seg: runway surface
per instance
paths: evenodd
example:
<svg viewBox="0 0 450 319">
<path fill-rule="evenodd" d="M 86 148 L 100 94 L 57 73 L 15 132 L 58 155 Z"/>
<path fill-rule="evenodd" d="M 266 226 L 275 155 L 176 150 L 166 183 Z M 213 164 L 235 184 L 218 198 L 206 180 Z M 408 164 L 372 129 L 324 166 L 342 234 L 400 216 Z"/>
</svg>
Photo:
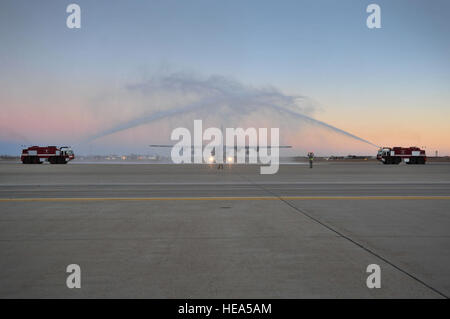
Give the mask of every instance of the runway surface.
<svg viewBox="0 0 450 319">
<path fill-rule="evenodd" d="M 444 163 L 410 166 L 387 166 L 376 163 L 319 163 L 312 169 L 305 165 L 282 165 L 276 175 L 260 175 L 258 165 L 230 166 L 221 171 L 207 165 L 103 165 L 89 164 L 47 165 L 28 165 L 0 163 L 0 297 L 131 297 L 164 298 L 307 298 L 313 297 L 350 298 L 447 298 L 450 293 L 450 165 Z M 82 289 L 66 288 L 66 267 L 70 264 L 79 264 L 82 270 Z M 366 267 L 370 264 L 381 265 L 381 289 L 369 289 L 366 285 Z"/>
</svg>

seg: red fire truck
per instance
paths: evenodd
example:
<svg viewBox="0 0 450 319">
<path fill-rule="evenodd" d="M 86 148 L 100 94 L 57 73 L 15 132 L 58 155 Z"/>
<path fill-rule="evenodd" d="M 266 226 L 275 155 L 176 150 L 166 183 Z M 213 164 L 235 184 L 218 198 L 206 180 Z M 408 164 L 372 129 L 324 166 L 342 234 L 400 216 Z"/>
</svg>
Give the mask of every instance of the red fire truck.
<svg viewBox="0 0 450 319">
<path fill-rule="evenodd" d="M 67 146 L 58 147 L 54 146 L 38 147 L 40 146 L 32 146 L 22 150 L 21 160 L 23 164 L 40 164 L 44 161 L 47 161 L 52 164 L 65 164 L 70 160 L 74 159 L 74 154 L 71 148 Z"/>
<path fill-rule="evenodd" d="M 392 147 L 394 148 L 386 147 L 380 148 L 377 154 L 377 159 L 385 164 L 398 164 L 403 161 L 407 164 L 425 164 L 427 158 L 426 157 L 425 150 L 421 150 L 420 148 L 412 146 L 414 147 L 402 148 L 404 147 Z"/>
</svg>

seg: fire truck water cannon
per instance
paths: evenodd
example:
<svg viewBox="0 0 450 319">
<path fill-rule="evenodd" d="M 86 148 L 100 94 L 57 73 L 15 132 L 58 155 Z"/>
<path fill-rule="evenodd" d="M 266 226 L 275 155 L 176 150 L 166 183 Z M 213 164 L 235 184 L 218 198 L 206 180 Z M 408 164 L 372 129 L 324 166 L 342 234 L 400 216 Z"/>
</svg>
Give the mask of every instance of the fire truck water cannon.
<svg viewBox="0 0 450 319">
<path fill-rule="evenodd" d="M 37 146 L 32 146 L 22 150 L 21 160 L 23 164 L 40 164 L 44 161 L 47 161 L 52 164 L 65 164 L 71 160 L 73 160 L 75 156 L 71 148 L 67 146 L 58 147 L 54 146 L 41 147 Z"/>
<path fill-rule="evenodd" d="M 410 147 L 406 148 L 400 147 L 392 147 L 394 148 L 387 147 L 383 147 L 379 149 L 377 155 L 377 159 L 385 164 L 398 164 L 403 161 L 407 164 L 426 164 L 426 156 L 425 151 L 417 147 Z"/>
</svg>

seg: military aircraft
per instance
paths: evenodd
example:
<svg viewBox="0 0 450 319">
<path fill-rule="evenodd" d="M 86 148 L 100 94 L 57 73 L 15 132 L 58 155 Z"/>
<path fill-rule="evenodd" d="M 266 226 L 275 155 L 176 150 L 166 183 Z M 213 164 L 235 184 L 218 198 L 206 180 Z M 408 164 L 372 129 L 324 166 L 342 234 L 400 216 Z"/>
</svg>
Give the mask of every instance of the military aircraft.
<svg viewBox="0 0 450 319">
<path fill-rule="evenodd" d="M 250 155 L 250 151 L 254 150 L 258 155 L 261 149 L 265 149 L 265 154 L 273 148 L 284 149 L 292 148 L 292 146 L 288 145 L 270 146 L 272 145 L 262 146 L 258 145 L 252 146 L 247 145 L 243 146 L 236 146 L 219 145 L 212 148 L 207 162 L 211 164 L 218 164 L 217 169 L 224 169 L 224 163 L 231 165 L 235 163 L 240 163 L 238 160 L 240 150 L 245 149 L 245 155 L 246 157 Z M 172 148 L 176 145 L 164 144 L 152 144 L 148 147 L 157 148 Z M 195 147 L 196 146 L 190 145 L 186 147 L 191 149 L 191 154 L 194 153 Z M 219 150 L 222 149 L 222 161 L 218 161 L 217 156 L 220 156 Z M 205 147 L 204 145 L 201 150 L 202 154 Z M 234 150 L 231 152 L 231 156 L 229 150 Z M 244 160 L 245 163 L 245 157 Z"/>
</svg>

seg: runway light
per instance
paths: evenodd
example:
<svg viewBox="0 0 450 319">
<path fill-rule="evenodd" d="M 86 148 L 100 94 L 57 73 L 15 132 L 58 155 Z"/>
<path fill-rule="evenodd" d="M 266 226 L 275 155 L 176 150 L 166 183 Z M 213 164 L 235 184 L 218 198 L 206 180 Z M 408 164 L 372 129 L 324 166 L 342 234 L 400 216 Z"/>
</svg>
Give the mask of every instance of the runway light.
<svg viewBox="0 0 450 319">
<path fill-rule="evenodd" d="M 227 162 L 230 163 L 234 162 L 233 161 L 233 159 L 231 156 L 227 158 Z"/>
</svg>

